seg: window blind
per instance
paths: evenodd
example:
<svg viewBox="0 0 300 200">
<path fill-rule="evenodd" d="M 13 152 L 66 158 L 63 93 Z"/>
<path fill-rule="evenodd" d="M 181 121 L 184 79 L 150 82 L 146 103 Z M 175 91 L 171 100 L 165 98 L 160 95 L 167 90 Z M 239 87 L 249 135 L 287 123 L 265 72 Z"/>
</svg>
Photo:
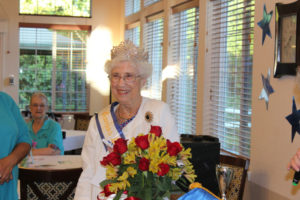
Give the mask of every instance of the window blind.
<svg viewBox="0 0 300 200">
<path fill-rule="evenodd" d="M 148 79 L 146 84 L 143 90 L 142 91 L 142 95 L 147 97 L 156 99 L 161 100 L 162 84 L 161 76 L 162 68 L 162 58 L 163 48 L 162 44 L 163 40 L 163 20 L 164 19 L 160 18 L 144 24 L 144 31 L 143 42 L 144 48 L 148 53 L 149 57 L 148 61 L 152 64 L 153 68 L 152 72 L 152 76 Z"/>
<path fill-rule="evenodd" d="M 144 0 L 144 7 L 150 6 L 151 5 L 161 0 Z"/>
<path fill-rule="evenodd" d="M 171 108 L 172 114 L 175 116 L 179 134 L 195 134 L 196 126 L 196 112 L 197 90 L 197 66 L 198 44 L 198 32 L 199 10 L 198 8 L 191 8 L 171 15 L 170 22 L 170 33 L 171 33 L 169 57 L 169 65 L 174 67 L 176 75 L 173 79 L 168 79 L 167 84 L 168 90 L 167 97 L 167 101 Z"/>
<path fill-rule="evenodd" d="M 130 29 L 125 30 L 125 39 L 127 40 L 131 40 L 136 46 L 140 46 L 140 26 L 135 27 Z"/>
<path fill-rule="evenodd" d="M 125 16 L 128 16 L 133 14 L 139 11 L 140 11 L 140 1 L 142 0 L 125 0 Z"/>
<path fill-rule="evenodd" d="M 208 52 L 208 63 L 210 74 L 210 99 L 207 113 L 203 116 L 208 118 L 206 126 L 207 132 L 219 138 L 221 144 L 221 148 L 233 153 L 248 157 L 250 156 L 250 141 L 251 119 L 251 104 L 252 82 L 252 66 L 253 44 L 254 18 L 254 0 L 213 0 L 209 2 L 208 17 L 208 34 L 210 37 L 208 40 L 209 45 Z"/>
<path fill-rule="evenodd" d="M 32 94 L 37 91 L 45 93 L 48 98 L 52 111 L 69 112 L 84 112 L 88 111 L 86 79 L 86 42 L 88 31 L 70 30 L 53 30 L 45 28 L 30 28 L 20 27 L 20 77 L 19 92 L 20 106 L 23 110 L 29 103 L 29 101 Z"/>
</svg>

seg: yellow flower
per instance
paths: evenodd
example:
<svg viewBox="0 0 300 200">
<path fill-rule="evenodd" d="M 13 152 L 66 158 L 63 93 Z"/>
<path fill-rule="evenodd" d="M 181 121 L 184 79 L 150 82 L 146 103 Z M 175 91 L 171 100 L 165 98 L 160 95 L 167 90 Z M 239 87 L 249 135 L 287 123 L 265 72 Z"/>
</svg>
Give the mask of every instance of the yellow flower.
<svg viewBox="0 0 300 200">
<path fill-rule="evenodd" d="M 171 168 L 168 174 L 172 179 L 173 180 L 178 180 L 180 177 L 182 173 L 182 170 L 179 168 Z"/>
<path fill-rule="evenodd" d="M 124 164 L 131 164 L 136 163 L 136 156 L 135 152 L 130 152 L 126 153 L 126 154 L 124 158 Z"/>
<path fill-rule="evenodd" d="M 169 154 L 167 154 L 165 161 L 168 165 L 172 166 L 176 166 L 177 164 L 177 157 L 175 156 L 169 156 Z"/>
<path fill-rule="evenodd" d="M 122 181 L 127 180 L 128 176 L 129 176 L 127 171 L 123 172 L 123 174 L 116 180 Z"/>
<path fill-rule="evenodd" d="M 195 180 L 197 176 L 194 174 L 184 174 L 185 177 L 191 182 L 195 181 Z"/>
<path fill-rule="evenodd" d="M 127 170 L 128 174 L 132 177 L 134 177 L 137 173 L 136 169 L 135 169 L 132 167 L 128 167 Z"/>
<path fill-rule="evenodd" d="M 106 175 L 107 179 L 113 179 L 117 177 L 118 175 L 117 171 L 118 171 L 116 168 L 111 165 L 107 165 L 106 170 Z"/>
<path fill-rule="evenodd" d="M 191 148 L 186 148 L 188 149 L 183 149 L 180 153 L 179 151 L 179 156 L 180 156 L 182 160 L 186 160 L 192 157 L 191 152 Z"/>
<path fill-rule="evenodd" d="M 124 181 L 112 183 L 111 184 L 109 188 L 111 192 L 116 193 L 120 190 L 125 190 L 127 185 L 129 187 L 130 187 L 130 183 L 126 180 L 127 181 Z"/>
</svg>

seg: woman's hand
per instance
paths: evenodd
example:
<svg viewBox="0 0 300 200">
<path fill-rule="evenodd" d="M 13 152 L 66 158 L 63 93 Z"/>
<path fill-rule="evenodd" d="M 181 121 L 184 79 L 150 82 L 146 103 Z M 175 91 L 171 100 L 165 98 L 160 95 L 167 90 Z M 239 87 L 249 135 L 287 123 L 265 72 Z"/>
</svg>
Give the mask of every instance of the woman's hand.
<svg viewBox="0 0 300 200">
<path fill-rule="evenodd" d="M 299 148 L 296 153 L 291 159 L 288 165 L 288 169 L 292 168 L 293 169 L 296 171 L 299 171 L 300 169 L 300 148 Z"/>
<path fill-rule="evenodd" d="M 4 182 L 8 182 L 13 179 L 12 174 L 12 170 L 15 164 L 14 164 L 15 162 L 11 156 L 6 156 L 8 157 L 5 157 L 1 159 L 0 160 L 0 184 L 1 186 Z"/>
<path fill-rule="evenodd" d="M 0 160 L 0 177 L 1 177 L 0 181 L 0 185 L 1 185 L 5 182 L 9 182 L 12 178 L 13 180 L 12 171 L 13 167 L 16 165 L 29 153 L 30 149 L 30 144 L 26 143 L 21 143 L 17 144 L 13 151 L 7 156 L 1 159 Z"/>
<path fill-rule="evenodd" d="M 60 155 L 60 151 L 61 152 L 59 148 L 55 145 L 53 144 L 49 144 L 48 147 L 44 148 L 34 149 L 32 149 L 32 153 L 34 156 L 37 155 Z"/>
</svg>

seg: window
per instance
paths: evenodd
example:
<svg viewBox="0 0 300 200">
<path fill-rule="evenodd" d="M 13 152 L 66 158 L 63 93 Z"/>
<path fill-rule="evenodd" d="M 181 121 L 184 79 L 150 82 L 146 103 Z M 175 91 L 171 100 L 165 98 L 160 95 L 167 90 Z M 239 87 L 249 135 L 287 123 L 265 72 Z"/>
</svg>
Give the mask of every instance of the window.
<svg viewBox="0 0 300 200">
<path fill-rule="evenodd" d="M 170 60 L 168 65 L 173 67 L 176 75 L 173 79 L 169 79 L 168 82 L 167 101 L 171 108 L 172 113 L 175 117 L 178 128 L 178 132 L 181 134 L 195 134 L 196 128 L 196 119 L 197 85 L 197 66 L 198 44 L 198 29 L 199 13 L 198 8 L 192 8 L 178 12 L 172 15 L 170 20 L 172 25 L 170 30 L 171 37 L 169 51 L 169 56 Z"/>
<path fill-rule="evenodd" d="M 19 12 L 20 14 L 39 15 L 45 15 L 64 16 L 85 17 L 91 17 L 91 0 L 61 0 L 57 1 L 49 0 L 19 0 Z"/>
<path fill-rule="evenodd" d="M 138 26 L 125 30 L 125 39 L 127 40 L 131 40 L 136 46 L 140 46 L 140 27 L 138 24 Z"/>
<path fill-rule="evenodd" d="M 25 27 L 21 25 L 19 30 L 20 40 L 20 52 L 19 93 L 19 104 L 21 109 L 25 109 L 29 104 L 30 98 L 33 93 L 38 91 L 44 93 L 48 98 L 50 106 L 52 111 L 61 112 L 84 112 L 88 111 L 86 77 L 86 43 L 89 27 L 83 27 L 87 30 L 59 30 L 47 27 L 43 28 Z"/>
<path fill-rule="evenodd" d="M 157 19 L 153 19 L 155 20 L 148 19 L 148 22 L 144 24 L 144 33 L 143 40 L 144 48 L 148 53 L 149 57 L 149 61 L 152 65 L 153 66 L 152 75 L 147 81 L 146 85 L 142 91 L 142 95 L 151 98 L 161 100 L 162 84 L 161 76 L 162 74 L 162 67 L 163 45 L 162 47 L 163 39 L 163 21 L 162 17 Z"/>
<path fill-rule="evenodd" d="M 128 16 L 138 12 L 139 10 L 140 12 L 140 1 L 142 0 L 125 0 L 125 16 Z"/>
<path fill-rule="evenodd" d="M 210 122 L 205 125 L 211 135 L 218 137 L 221 143 L 221 148 L 233 153 L 248 157 L 250 156 L 250 140 L 251 116 L 252 71 L 253 40 L 254 22 L 254 0 L 234 0 L 230 1 L 218 0 L 213 0 L 209 2 L 208 27 L 208 35 L 211 37 L 207 40 L 209 44 L 208 55 L 209 61 L 207 62 L 210 70 L 210 100 L 209 104 L 208 119 L 204 120 Z"/>
</svg>

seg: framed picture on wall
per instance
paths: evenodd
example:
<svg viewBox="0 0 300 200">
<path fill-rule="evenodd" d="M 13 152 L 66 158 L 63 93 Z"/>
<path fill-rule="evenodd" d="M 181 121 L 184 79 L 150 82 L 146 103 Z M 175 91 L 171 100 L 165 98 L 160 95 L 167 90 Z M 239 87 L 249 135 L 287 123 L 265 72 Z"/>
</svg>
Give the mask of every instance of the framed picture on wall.
<svg viewBox="0 0 300 200">
<path fill-rule="evenodd" d="M 296 75 L 297 66 L 300 66 L 300 35 L 299 37 L 300 31 L 300 0 L 289 4 L 276 3 L 276 7 L 275 18 L 276 19 L 275 26 L 275 56 L 274 77 L 279 78 L 284 75 Z"/>
</svg>

